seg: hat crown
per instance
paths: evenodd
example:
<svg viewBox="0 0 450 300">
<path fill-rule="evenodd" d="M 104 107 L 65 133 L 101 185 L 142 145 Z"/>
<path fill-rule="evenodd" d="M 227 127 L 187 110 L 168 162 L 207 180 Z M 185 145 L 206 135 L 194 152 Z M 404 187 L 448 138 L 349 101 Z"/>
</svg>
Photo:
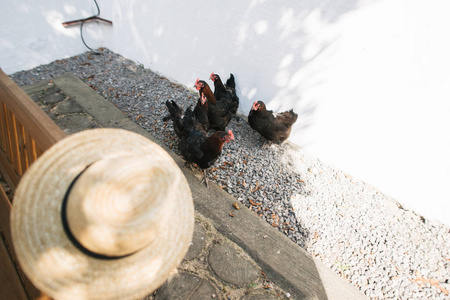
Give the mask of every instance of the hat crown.
<svg viewBox="0 0 450 300">
<path fill-rule="evenodd" d="M 141 249 L 155 239 L 161 223 L 161 219 L 166 209 L 165 204 L 172 191 L 171 186 L 179 180 L 178 176 L 169 168 L 160 162 L 140 157 L 130 157 L 107 158 L 96 162 L 87 168 L 78 178 L 70 191 L 67 201 L 66 216 L 69 229 L 74 238 L 86 249 L 96 254 L 111 257 L 118 257 L 131 254 Z"/>
</svg>

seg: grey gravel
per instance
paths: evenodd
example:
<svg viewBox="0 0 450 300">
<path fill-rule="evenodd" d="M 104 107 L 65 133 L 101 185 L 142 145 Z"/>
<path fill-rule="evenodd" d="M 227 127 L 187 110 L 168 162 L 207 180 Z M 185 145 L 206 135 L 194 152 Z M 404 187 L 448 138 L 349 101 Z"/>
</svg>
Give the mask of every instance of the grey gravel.
<svg viewBox="0 0 450 300">
<path fill-rule="evenodd" d="M 323 163 L 311 154 L 288 142 L 263 149 L 264 140 L 248 126 L 245 117 L 236 117 L 229 125 L 235 136 L 236 141 L 226 145 L 222 155 L 208 175 L 215 182 L 262 218 L 285 234 L 292 240 L 318 258 L 339 275 L 357 287 L 370 298 L 433 299 L 449 299 L 450 281 L 450 227 L 430 221 L 411 211 L 406 210 L 393 200 L 368 184 Z M 102 49 L 102 55 L 95 55 L 89 52 L 11 75 L 12 79 L 21 86 L 56 77 L 68 72 L 75 74 L 140 125 L 175 151 L 177 142 L 172 125 L 161 120 L 167 114 L 165 100 L 174 100 L 183 107 L 195 104 L 197 93 L 150 70 L 107 49 Z M 199 78 L 208 79 L 208 74 L 198 74 Z M 301 119 L 302 112 L 298 112 Z"/>
</svg>

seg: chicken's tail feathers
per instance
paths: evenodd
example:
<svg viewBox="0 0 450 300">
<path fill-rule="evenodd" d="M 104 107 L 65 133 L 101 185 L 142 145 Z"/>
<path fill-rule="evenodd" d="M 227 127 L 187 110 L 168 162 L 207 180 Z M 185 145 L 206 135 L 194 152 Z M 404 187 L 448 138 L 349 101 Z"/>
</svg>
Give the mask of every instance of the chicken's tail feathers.
<svg viewBox="0 0 450 300">
<path fill-rule="evenodd" d="M 167 100 L 165 103 L 167 108 L 168 108 L 169 114 L 170 115 L 165 116 L 163 119 L 164 123 L 165 122 L 169 120 L 173 120 L 174 116 L 173 115 L 175 111 L 175 110 L 171 102 Z"/>
<path fill-rule="evenodd" d="M 230 88 L 234 90 L 236 87 L 234 75 L 231 73 L 230 72 L 230 76 L 227 80 L 225 85 Z"/>
<path fill-rule="evenodd" d="M 166 105 L 169 111 L 169 115 L 163 118 L 163 121 L 172 120 L 174 129 L 177 136 L 181 138 L 185 133 L 184 134 L 185 129 L 183 123 L 183 121 L 184 117 L 183 117 L 181 108 L 178 106 L 176 102 L 172 100 L 173 101 L 166 101 Z"/>
<path fill-rule="evenodd" d="M 235 78 L 233 74 L 231 73 L 230 72 L 230 76 L 227 80 L 225 85 L 227 90 L 231 92 L 232 98 L 233 101 L 237 103 L 238 106 L 239 102 L 239 99 L 237 95 L 236 88 Z"/>
<path fill-rule="evenodd" d="M 293 110 L 292 108 L 289 112 L 289 116 L 290 114 L 292 124 L 296 122 L 298 118 L 298 114 L 293 111 Z"/>
<path fill-rule="evenodd" d="M 167 100 L 165 104 L 166 104 L 167 107 L 172 118 L 181 118 L 182 114 L 182 110 L 181 109 L 177 104 L 175 101 L 171 100 L 172 101 Z"/>
</svg>

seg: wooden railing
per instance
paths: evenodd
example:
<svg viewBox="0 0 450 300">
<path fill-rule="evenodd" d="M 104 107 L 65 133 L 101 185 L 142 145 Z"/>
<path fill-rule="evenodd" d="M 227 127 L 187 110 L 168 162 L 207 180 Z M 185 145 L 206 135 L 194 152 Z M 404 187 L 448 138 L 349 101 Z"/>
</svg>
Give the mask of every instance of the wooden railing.
<svg viewBox="0 0 450 300">
<path fill-rule="evenodd" d="M 33 162 L 46 150 L 58 141 L 64 138 L 65 134 L 30 97 L 15 84 L 0 68 L 0 172 L 13 193 L 16 189 L 22 176 Z M 11 299 L 35 299 L 42 296 L 23 274 L 16 262 L 15 256 L 12 250 L 12 241 L 10 231 L 10 215 L 12 204 L 0 184 L 0 265 L 5 267 L 0 277 L 0 298 Z"/>
<path fill-rule="evenodd" d="M 14 191 L 21 177 L 31 164 L 47 149 L 65 136 L 64 132 L 48 117 L 28 95 L 23 92 L 0 68 L 0 131 L 0 170 L 12 190 Z"/>
</svg>

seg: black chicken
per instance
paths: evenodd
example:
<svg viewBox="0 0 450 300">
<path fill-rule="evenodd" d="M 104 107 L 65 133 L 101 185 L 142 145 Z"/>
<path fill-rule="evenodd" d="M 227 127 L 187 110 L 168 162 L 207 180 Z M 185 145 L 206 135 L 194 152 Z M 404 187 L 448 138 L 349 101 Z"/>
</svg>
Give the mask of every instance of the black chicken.
<svg viewBox="0 0 450 300">
<path fill-rule="evenodd" d="M 225 86 L 223 83 L 219 75 L 213 72 L 210 76 L 210 78 L 214 83 L 214 94 L 216 101 L 227 107 L 233 114 L 236 114 L 239 104 L 239 99 L 236 94 L 236 88 L 234 76 L 232 73 L 227 80 Z"/>
<path fill-rule="evenodd" d="M 223 131 L 229 123 L 234 114 L 230 109 L 227 102 L 218 102 L 215 97 L 210 87 L 205 81 L 197 79 L 194 86 L 199 91 L 199 95 L 205 94 L 208 104 L 208 111 L 209 127 L 210 129 L 219 130 Z"/>
<path fill-rule="evenodd" d="M 181 153 L 188 163 L 196 163 L 203 172 L 203 178 L 201 182 L 205 182 L 206 186 L 208 186 L 206 174 L 206 169 L 212 166 L 219 157 L 225 143 L 235 139 L 231 130 L 226 132 L 222 131 L 216 131 L 208 137 L 203 127 L 203 125 L 199 123 L 190 107 L 188 107 L 183 116 L 181 109 L 174 101 L 166 101 L 166 106 L 168 107 L 170 115 L 170 119 L 172 119 L 175 131 L 179 138 L 180 138 L 178 146 Z"/>
<path fill-rule="evenodd" d="M 289 136 L 291 131 L 292 125 L 296 122 L 298 115 L 291 110 L 281 113 L 273 113 L 273 111 L 266 109 L 264 102 L 260 101 L 255 101 L 249 113 L 248 118 L 248 122 L 250 126 L 268 140 L 270 145 L 271 142 L 283 143 Z"/>
</svg>

